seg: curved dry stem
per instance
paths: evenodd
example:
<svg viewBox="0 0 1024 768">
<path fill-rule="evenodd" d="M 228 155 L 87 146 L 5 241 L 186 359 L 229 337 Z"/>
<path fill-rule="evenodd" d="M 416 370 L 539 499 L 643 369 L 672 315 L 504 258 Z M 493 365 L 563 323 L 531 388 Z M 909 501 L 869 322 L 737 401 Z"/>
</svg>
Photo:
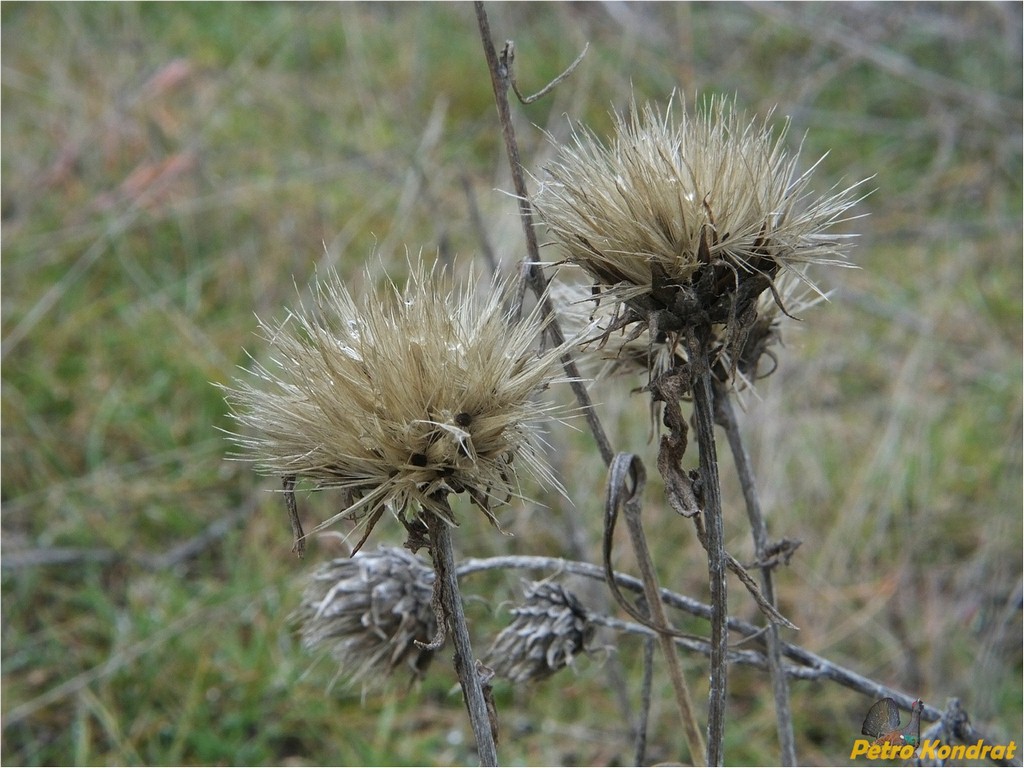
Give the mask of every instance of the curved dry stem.
<svg viewBox="0 0 1024 768">
<path fill-rule="evenodd" d="M 610 469 L 606 495 L 604 558 L 607 581 L 620 605 L 636 618 L 656 631 L 669 670 L 691 760 L 697 765 L 704 765 L 705 747 L 688 687 L 683 674 L 673 637 L 681 634 L 670 628 L 660 596 L 660 591 L 640 517 L 646 477 L 642 462 L 634 454 L 618 453 L 613 461 Z M 643 617 L 623 599 L 617 588 L 610 560 L 612 535 L 619 508 L 624 508 L 631 540 L 643 579 L 644 593 L 650 620 Z"/>
</svg>

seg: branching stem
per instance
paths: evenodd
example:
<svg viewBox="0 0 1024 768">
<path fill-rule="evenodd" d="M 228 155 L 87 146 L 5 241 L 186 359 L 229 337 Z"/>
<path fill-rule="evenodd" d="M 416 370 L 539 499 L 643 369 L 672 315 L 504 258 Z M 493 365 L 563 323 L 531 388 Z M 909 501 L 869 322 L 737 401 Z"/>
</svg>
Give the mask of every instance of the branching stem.
<svg viewBox="0 0 1024 768">
<path fill-rule="evenodd" d="M 541 303 L 542 313 L 547 323 L 547 332 L 555 346 L 564 343 L 564 337 L 557 322 L 552 304 L 546 292 L 547 282 L 541 270 L 539 249 L 533 224 L 533 217 L 518 147 L 512 122 L 508 94 L 510 75 L 508 60 L 511 44 L 507 44 L 500 60 L 495 48 L 483 3 L 478 0 L 474 3 L 483 47 L 489 70 L 498 114 L 527 246 L 527 255 L 521 266 L 522 286 L 520 293 L 520 307 L 527 284 Z M 561 361 L 570 381 L 571 387 L 597 443 L 605 465 L 611 464 L 614 453 L 572 356 L 565 354 Z"/>
<path fill-rule="evenodd" d="M 784 656 L 797 663 L 800 667 L 787 667 L 787 674 L 801 679 L 814 680 L 830 680 L 875 700 L 885 697 L 893 698 L 904 710 L 909 710 L 916 698 L 892 688 L 835 663 L 798 645 L 782 641 L 780 645 Z M 483 559 L 470 558 L 462 561 L 458 569 L 460 576 L 491 570 L 520 569 L 545 571 L 549 573 L 567 573 L 601 581 L 607 581 L 606 569 L 600 565 L 544 556 L 500 556 Z M 659 594 L 663 604 L 710 621 L 714 607 L 661 587 Z M 728 618 L 727 627 L 745 637 L 744 641 L 763 643 L 764 628 L 737 618 Z M 645 586 L 641 580 L 627 574 L 615 572 L 611 575 L 618 586 L 642 594 Z M 942 711 L 926 704 L 921 715 L 927 720 L 932 721 L 942 717 Z M 704 649 L 691 645 L 694 641 L 686 637 L 676 637 L 676 642 L 685 647 L 691 647 L 703 653 Z M 653 631 L 648 627 L 638 630 L 646 634 Z"/>
</svg>

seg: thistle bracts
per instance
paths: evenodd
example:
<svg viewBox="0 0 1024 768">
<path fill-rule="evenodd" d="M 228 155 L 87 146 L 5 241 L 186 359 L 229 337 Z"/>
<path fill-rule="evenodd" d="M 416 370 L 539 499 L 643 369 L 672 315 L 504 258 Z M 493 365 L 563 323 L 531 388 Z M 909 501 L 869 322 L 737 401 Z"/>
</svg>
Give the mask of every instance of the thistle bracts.
<svg viewBox="0 0 1024 768">
<path fill-rule="evenodd" d="M 488 663 L 497 674 L 516 682 L 540 680 L 571 664 L 574 658 L 584 652 L 586 643 L 591 639 L 594 630 L 586 611 L 573 594 L 560 585 L 552 582 L 538 582 L 526 585 L 524 603 L 512 609 L 514 621 L 501 632 L 492 645 L 487 655 Z"/>
<path fill-rule="evenodd" d="M 352 683 L 377 684 L 403 670 L 418 678 L 424 674 L 434 652 L 422 648 L 436 633 L 435 613 L 431 604 L 434 578 L 433 569 L 411 553 L 396 548 L 381 548 L 373 553 L 361 552 L 351 558 L 336 559 L 323 564 L 308 577 L 300 606 L 294 614 L 306 650 L 329 652 L 339 665 L 339 675 Z"/>
<path fill-rule="evenodd" d="M 654 377 L 686 361 L 686 352 L 678 334 L 657 333 L 653 339 L 646 325 L 627 327 L 624 305 L 594 296 L 590 288 L 577 284 L 555 285 L 551 293 L 564 328 L 580 339 L 577 359 L 581 369 L 589 378 L 602 379 L 615 375 L 645 374 Z M 775 282 L 775 292 L 766 291 L 758 298 L 756 315 L 740 348 L 731 352 L 738 355 L 735 366 L 724 349 L 725 324 L 713 326 L 714 342 L 722 359 L 715 372 L 720 376 L 733 376 L 735 388 L 742 388 L 773 373 L 778 363 L 774 349 L 804 316 L 804 312 L 827 298 L 800 273 L 787 269 Z"/>
</svg>

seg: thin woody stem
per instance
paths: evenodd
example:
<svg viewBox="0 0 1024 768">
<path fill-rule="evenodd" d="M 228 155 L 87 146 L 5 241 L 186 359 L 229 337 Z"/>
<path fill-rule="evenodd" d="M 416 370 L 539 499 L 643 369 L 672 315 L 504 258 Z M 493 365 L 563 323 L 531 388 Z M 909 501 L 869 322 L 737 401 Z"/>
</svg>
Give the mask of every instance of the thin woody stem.
<svg viewBox="0 0 1024 768">
<path fill-rule="evenodd" d="M 712 610 L 709 707 L 708 714 L 707 766 L 722 766 L 724 759 L 724 728 L 726 703 L 728 639 L 727 630 L 728 616 L 726 574 L 727 568 L 724 544 L 724 530 L 717 457 L 714 434 L 714 395 L 712 387 L 708 343 L 709 327 L 689 329 L 686 340 L 691 376 L 690 384 L 694 405 L 694 419 L 697 433 L 703 514 L 706 528 L 710 593 Z"/>
<path fill-rule="evenodd" d="M 441 590 L 441 606 L 455 644 L 454 667 L 462 688 L 476 742 L 479 760 L 482 766 L 497 766 L 497 760 L 495 740 L 482 685 L 476 669 L 476 658 L 473 652 L 459 587 L 450 526 L 437 515 L 428 515 L 426 520 L 429 532 L 431 553 L 437 580 Z"/>
<path fill-rule="evenodd" d="M 531 104 L 548 94 L 558 85 L 572 74 L 585 56 L 589 47 L 588 42 L 583 50 L 567 69 L 565 70 L 536 93 L 530 96 L 523 96 L 518 86 L 512 65 L 514 57 L 514 49 L 510 41 L 507 51 L 508 70 L 512 88 L 520 102 L 525 105 Z"/>
<path fill-rule="evenodd" d="M 743 492 L 755 547 L 755 555 L 758 562 L 764 563 L 768 560 L 769 535 L 763 515 L 749 456 L 743 443 L 732 401 L 722 386 L 715 386 L 717 420 L 725 429 Z M 795 739 L 791 712 L 788 680 L 783 664 L 779 627 L 773 623 L 768 623 L 766 637 L 767 662 L 772 683 L 778 736 L 780 745 L 780 765 L 797 766 Z M 772 606 L 776 604 L 771 564 L 761 566 L 761 586 L 764 597 Z"/>
<path fill-rule="evenodd" d="M 539 248 L 533 223 L 533 217 L 518 147 L 512 123 L 508 92 L 510 85 L 510 73 L 507 58 L 511 46 L 507 45 L 501 60 L 495 48 L 483 3 L 478 0 L 474 3 L 484 51 L 490 74 L 496 106 L 504 140 L 527 247 L 527 255 L 521 266 L 523 288 L 520 292 L 521 298 L 527 284 L 541 303 L 542 314 L 547 322 L 547 332 L 555 346 L 564 343 L 564 337 L 557 322 L 552 304 L 546 292 L 547 284 L 540 266 Z M 605 465 L 611 464 L 614 453 L 575 363 L 570 354 L 560 358 L 574 392 L 597 443 Z"/>
</svg>

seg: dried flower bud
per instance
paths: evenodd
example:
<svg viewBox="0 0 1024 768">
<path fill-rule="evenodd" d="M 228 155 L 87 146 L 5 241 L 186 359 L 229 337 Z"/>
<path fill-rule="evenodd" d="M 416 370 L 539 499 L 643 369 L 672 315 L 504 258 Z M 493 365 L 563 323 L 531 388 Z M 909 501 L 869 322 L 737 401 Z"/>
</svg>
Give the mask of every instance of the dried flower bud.
<svg viewBox="0 0 1024 768">
<path fill-rule="evenodd" d="M 585 129 L 573 134 L 573 143 L 561 148 L 534 200 L 539 215 L 570 261 L 586 269 L 600 290 L 625 303 L 637 320 L 648 325 L 655 336 L 677 333 L 691 324 L 724 324 L 728 350 L 737 358 L 760 294 L 775 284 L 780 272 L 810 263 L 843 264 L 843 242 L 851 236 L 826 234 L 855 203 L 852 187 L 814 199 L 806 191 L 810 173 L 797 174 L 797 157 L 788 155 L 782 143 L 785 130 L 775 137 L 767 122 L 747 122 L 726 100 L 712 101 L 693 119 L 684 111 L 677 125 L 671 103 L 663 116 L 648 105 L 640 114 L 635 108 L 629 117 L 616 116 L 616 136 L 609 147 Z"/>
<path fill-rule="evenodd" d="M 341 666 L 338 674 L 353 682 L 375 685 L 405 667 L 416 678 L 424 675 L 433 653 L 418 647 L 414 641 L 428 642 L 435 636 L 436 622 L 431 602 L 434 573 L 431 567 L 409 552 L 393 548 L 381 548 L 375 553 L 359 553 L 351 558 L 336 559 L 322 565 L 310 576 L 294 618 L 299 625 L 303 645 L 307 650 L 327 650 Z"/>
<path fill-rule="evenodd" d="M 526 584 L 524 604 L 512 609 L 514 621 L 498 635 L 487 654 L 488 663 L 498 674 L 516 682 L 542 679 L 570 664 L 576 655 L 585 651 L 585 645 L 593 636 L 593 626 L 588 619 L 586 611 L 573 594 L 558 584 L 547 582 Z"/>
<path fill-rule="evenodd" d="M 781 342 L 781 329 L 788 317 L 790 323 L 802 318 L 805 311 L 826 299 L 826 295 L 811 286 L 805 279 L 791 271 L 787 271 L 776 282 L 776 294 L 764 293 L 759 297 L 756 318 L 749 328 L 735 365 L 726 358 L 719 374 L 727 370 L 734 370 L 741 384 L 749 384 L 774 372 L 778 361 L 772 348 Z M 766 371 L 761 360 L 766 357 L 772 362 Z"/>
<path fill-rule="evenodd" d="M 531 399 L 552 380 L 552 371 L 564 349 L 536 350 L 542 322 L 538 308 L 516 323 L 509 312 L 510 283 L 494 283 L 489 289 L 449 287 L 442 270 L 414 263 L 404 292 L 396 287 L 355 300 L 334 274 L 317 285 L 315 311 L 301 307 L 277 327 L 260 324 L 275 354 L 269 367 L 256 364 L 259 387 L 241 381 L 227 394 L 235 419 L 246 430 L 232 437 L 262 473 L 310 478 L 319 486 L 346 490 L 350 506 L 313 529 L 317 531 L 343 518 L 365 517 L 364 539 L 386 508 L 410 524 L 423 512 L 436 514 L 456 525 L 444 496 L 465 491 L 496 526 L 492 509 L 519 494 L 517 471 L 524 471 L 558 488 L 541 452 L 537 423 L 551 411 Z"/>
</svg>

